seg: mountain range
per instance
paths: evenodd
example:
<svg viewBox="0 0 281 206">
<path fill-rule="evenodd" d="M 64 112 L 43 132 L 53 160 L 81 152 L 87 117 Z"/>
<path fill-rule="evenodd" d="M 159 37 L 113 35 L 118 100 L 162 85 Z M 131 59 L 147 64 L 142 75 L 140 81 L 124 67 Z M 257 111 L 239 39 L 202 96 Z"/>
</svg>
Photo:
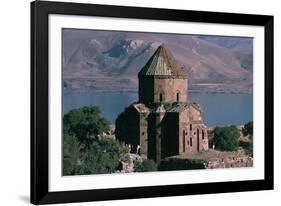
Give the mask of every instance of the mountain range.
<svg viewBox="0 0 281 206">
<path fill-rule="evenodd" d="M 105 31 L 85 30 L 63 29 L 63 70 L 64 84 L 66 89 L 80 89 L 126 91 L 136 91 L 138 88 L 138 83 L 137 74 L 159 46 L 163 43 L 170 49 L 173 55 L 179 63 L 183 65 L 188 74 L 190 90 L 204 92 L 252 92 L 253 60 L 253 38 L 245 37 L 206 36 L 175 34 L 148 33 L 140 32 L 121 32 Z"/>
</svg>

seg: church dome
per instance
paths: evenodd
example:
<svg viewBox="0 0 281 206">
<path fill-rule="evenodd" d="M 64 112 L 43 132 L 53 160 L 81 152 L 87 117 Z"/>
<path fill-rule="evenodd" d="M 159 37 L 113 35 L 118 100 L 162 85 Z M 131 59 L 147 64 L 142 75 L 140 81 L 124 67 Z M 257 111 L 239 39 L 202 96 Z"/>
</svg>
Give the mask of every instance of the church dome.
<svg viewBox="0 0 281 206">
<path fill-rule="evenodd" d="M 163 44 L 161 45 L 160 45 L 152 56 L 146 64 L 141 70 L 139 73 L 139 76 L 174 76 L 187 77 L 187 75 L 182 66 L 179 64 L 177 62 L 168 48 Z"/>
</svg>

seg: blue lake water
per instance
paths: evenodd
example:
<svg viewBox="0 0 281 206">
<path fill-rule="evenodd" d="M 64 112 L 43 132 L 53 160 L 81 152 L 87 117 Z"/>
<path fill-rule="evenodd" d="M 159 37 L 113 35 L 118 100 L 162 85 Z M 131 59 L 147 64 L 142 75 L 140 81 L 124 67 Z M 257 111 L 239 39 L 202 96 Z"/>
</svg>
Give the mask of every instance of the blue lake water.
<svg viewBox="0 0 281 206">
<path fill-rule="evenodd" d="M 240 125 L 253 120 L 253 94 L 235 94 L 213 93 L 189 93 L 189 97 L 190 101 L 199 103 L 203 111 L 203 115 L 204 121 L 208 126 L 227 125 L 233 124 L 236 125 Z M 138 93 L 134 92 L 101 92 L 79 91 L 64 91 L 63 110 L 65 114 L 72 109 L 90 105 L 97 106 L 100 108 L 103 115 L 106 118 L 112 123 L 114 123 L 117 116 L 123 111 L 125 107 L 138 100 Z"/>
</svg>

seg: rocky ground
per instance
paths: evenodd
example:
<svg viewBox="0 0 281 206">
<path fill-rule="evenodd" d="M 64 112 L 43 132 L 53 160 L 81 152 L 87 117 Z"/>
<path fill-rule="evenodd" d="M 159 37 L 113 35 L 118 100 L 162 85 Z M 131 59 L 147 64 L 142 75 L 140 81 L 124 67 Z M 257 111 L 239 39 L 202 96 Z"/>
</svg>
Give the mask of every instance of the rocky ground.
<svg viewBox="0 0 281 206">
<path fill-rule="evenodd" d="M 210 149 L 207 151 L 200 152 L 193 155 L 180 155 L 168 158 L 171 159 L 192 160 L 190 161 L 201 160 L 197 163 L 199 164 L 203 164 L 203 168 L 207 169 L 224 168 L 245 167 L 249 167 L 253 166 L 253 158 L 247 155 L 245 151 L 244 150 L 240 148 L 239 150 L 232 152 L 219 151 Z"/>
</svg>

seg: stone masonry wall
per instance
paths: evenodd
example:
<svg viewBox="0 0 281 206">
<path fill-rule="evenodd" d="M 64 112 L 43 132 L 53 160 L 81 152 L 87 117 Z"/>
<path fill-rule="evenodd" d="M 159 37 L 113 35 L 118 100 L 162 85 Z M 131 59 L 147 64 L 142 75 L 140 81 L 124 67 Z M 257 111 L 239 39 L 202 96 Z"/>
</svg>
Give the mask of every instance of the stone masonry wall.
<svg viewBox="0 0 281 206">
<path fill-rule="evenodd" d="M 180 153 L 193 154 L 208 149 L 208 138 L 207 129 L 205 125 L 203 123 L 201 119 L 201 112 L 195 109 L 192 106 L 185 110 L 180 113 L 180 120 L 179 141 L 179 149 Z"/>
<path fill-rule="evenodd" d="M 160 92 L 162 95 L 162 102 L 178 102 L 176 101 L 183 102 L 187 102 L 187 79 L 180 79 L 168 78 L 164 79 L 160 78 L 155 78 L 154 81 L 154 102 L 161 102 L 160 99 Z M 177 92 L 178 94 L 178 100 L 177 97 Z"/>
</svg>

